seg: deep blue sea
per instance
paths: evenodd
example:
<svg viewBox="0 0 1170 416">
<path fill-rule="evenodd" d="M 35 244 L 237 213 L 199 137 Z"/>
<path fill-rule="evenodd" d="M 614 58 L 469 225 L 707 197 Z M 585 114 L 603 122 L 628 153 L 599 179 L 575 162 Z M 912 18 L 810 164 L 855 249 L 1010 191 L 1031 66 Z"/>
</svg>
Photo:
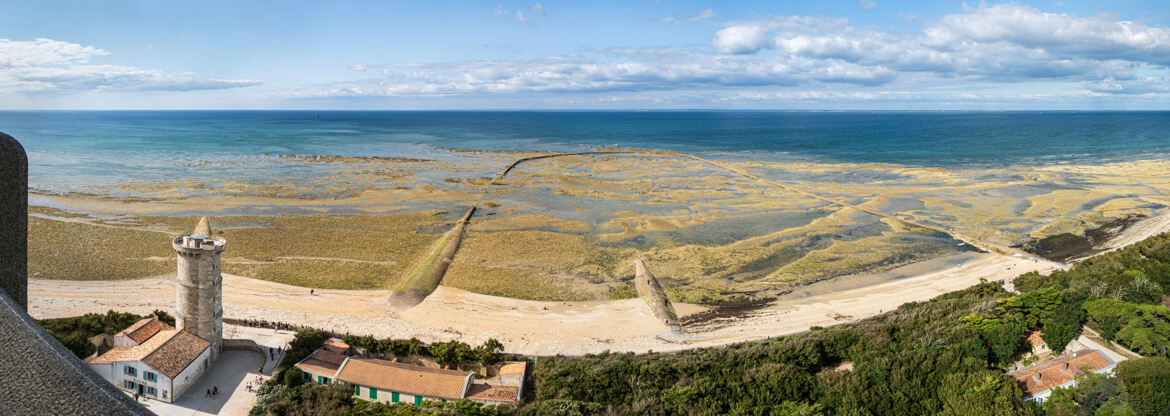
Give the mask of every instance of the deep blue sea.
<svg viewBox="0 0 1170 416">
<path fill-rule="evenodd" d="M 440 148 L 495 150 L 580 150 L 594 145 L 711 153 L 711 157 L 783 160 L 874 162 L 943 167 L 1104 161 L 1159 157 L 1170 154 L 1170 112 L 750 112 L 742 111 L 552 112 L 385 112 L 331 111 L 316 113 L 312 111 L 72 111 L 68 112 L 0 112 L 0 130 L 21 140 L 30 156 L 30 181 L 34 187 L 174 176 L 175 169 L 200 161 L 227 162 L 243 156 L 267 154 L 303 154 L 365 156 L 437 157 Z"/>
</svg>

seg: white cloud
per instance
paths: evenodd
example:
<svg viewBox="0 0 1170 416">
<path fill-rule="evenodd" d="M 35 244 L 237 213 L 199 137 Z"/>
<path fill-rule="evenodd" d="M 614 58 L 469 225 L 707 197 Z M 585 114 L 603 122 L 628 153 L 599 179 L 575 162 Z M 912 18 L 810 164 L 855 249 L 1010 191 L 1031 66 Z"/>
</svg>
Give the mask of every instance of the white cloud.
<svg viewBox="0 0 1170 416">
<path fill-rule="evenodd" d="M 95 65 L 89 63 L 92 58 L 110 55 L 106 51 L 90 46 L 42 38 L 38 38 L 31 41 L 16 41 L 0 38 L 0 93 L 47 93 L 163 90 L 168 91 L 186 91 L 223 89 L 258 85 L 259 81 L 243 80 L 228 80 L 203 77 L 190 72 L 176 73 L 119 65 Z"/>
<path fill-rule="evenodd" d="M 529 9 L 538 14 L 542 16 L 546 16 L 546 11 L 543 6 L 539 3 L 532 3 L 529 7 Z"/>
<path fill-rule="evenodd" d="M 497 6 L 494 10 L 494 15 L 497 17 L 501 17 L 507 15 L 508 13 L 501 5 L 497 5 Z"/>
<path fill-rule="evenodd" d="M 859 3 L 861 7 L 867 10 L 876 10 L 879 6 L 877 3 L 871 0 L 859 0 Z"/>
<path fill-rule="evenodd" d="M 947 77 L 973 77 L 1006 81 L 1033 79 L 1099 79 L 1105 76 L 1124 78 L 1133 76 L 1138 70 L 1162 68 L 1170 62 L 1170 30 L 1131 22 L 1110 20 L 1101 16 L 1084 18 L 1066 15 L 1045 13 L 1031 7 L 1012 5 L 999 5 L 990 7 L 969 8 L 964 13 L 945 16 L 927 24 L 921 32 L 913 33 L 883 31 L 872 28 L 852 26 L 847 20 L 821 17 L 772 17 L 733 22 L 714 36 L 714 47 L 722 53 L 754 53 L 774 47 L 780 53 L 823 59 L 838 59 L 862 65 L 881 65 L 902 73 L 925 72 Z"/>
<path fill-rule="evenodd" d="M 371 77 L 358 81 L 306 87 L 288 93 L 300 97 L 400 97 L 445 96 L 483 97 L 501 94 L 554 94 L 570 98 L 572 93 L 597 95 L 597 99 L 619 96 L 702 96 L 717 102 L 722 95 L 745 101 L 749 95 L 775 100 L 936 100 L 998 102 L 1006 100 L 1046 100 L 1127 95 L 1144 97 L 1170 94 L 1170 30 L 1101 16 L 1085 17 L 1045 13 L 1034 8 L 1009 4 L 966 8 L 963 12 L 921 22 L 920 31 L 891 31 L 872 26 L 855 26 L 848 19 L 804 16 L 760 16 L 725 23 L 713 35 L 710 48 L 612 48 L 531 60 L 493 60 L 431 63 L 400 63 L 362 66 Z M 667 23 L 707 19 L 714 13 L 704 11 L 689 17 L 658 20 Z M 827 93 L 826 88 L 853 89 Z"/>
<path fill-rule="evenodd" d="M 715 12 L 711 9 L 706 9 L 685 17 L 669 17 L 656 19 L 659 23 L 676 24 L 691 23 L 712 18 L 715 16 Z"/>
<path fill-rule="evenodd" d="M 293 92 L 294 96 L 388 96 L 455 95 L 479 93 L 648 91 L 678 89 L 682 87 L 702 88 L 721 87 L 793 86 L 812 82 L 864 85 L 879 85 L 891 81 L 896 74 L 882 67 L 867 67 L 837 60 L 828 61 L 803 58 L 769 57 L 691 53 L 668 49 L 643 50 L 634 48 L 607 51 L 597 59 L 557 57 L 519 61 L 477 61 L 453 63 L 406 63 L 366 67 L 381 70 L 381 77 L 358 82 L 313 87 Z"/>
<path fill-rule="evenodd" d="M 524 15 L 522 11 L 517 10 L 515 13 L 515 20 L 520 23 L 522 24 L 526 24 L 529 22 L 525 16 Z"/>
<path fill-rule="evenodd" d="M 1130 21 L 1118 21 L 1106 16 L 1078 17 L 1062 14 L 1046 13 L 1031 7 L 1012 5 L 998 5 L 973 9 L 967 13 L 945 16 L 935 25 L 926 30 L 927 42 L 934 45 L 948 44 L 957 41 L 971 41 L 983 43 L 1007 42 L 1027 48 L 1042 49 L 1055 54 L 1096 59 L 1108 59 L 1112 58 L 1151 62 L 1165 65 L 1170 63 L 1170 29 L 1150 26 Z"/>
<path fill-rule="evenodd" d="M 769 38 L 766 29 L 762 27 L 749 25 L 747 26 L 733 26 L 722 29 L 716 32 L 713 42 L 715 49 L 722 53 L 731 54 L 749 54 L 754 53 L 766 48 L 772 48 L 776 45 L 773 39 Z"/>
</svg>

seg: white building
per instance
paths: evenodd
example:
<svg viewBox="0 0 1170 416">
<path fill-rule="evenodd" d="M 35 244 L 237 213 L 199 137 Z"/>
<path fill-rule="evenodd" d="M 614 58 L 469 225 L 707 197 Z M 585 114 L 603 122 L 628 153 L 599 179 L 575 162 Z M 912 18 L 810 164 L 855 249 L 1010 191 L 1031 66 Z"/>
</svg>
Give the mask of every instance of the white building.
<svg viewBox="0 0 1170 416">
<path fill-rule="evenodd" d="M 345 355 L 353 349 L 340 340 L 334 338 L 325 342 L 324 346 L 294 365 L 302 371 L 307 382 L 318 384 L 346 384 L 353 388 L 354 395 L 363 400 L 391 403 L 412 403 L 419 406 L 426 400 L 445 402 L 466 399 L 491 405 L 495 405 L 519 402 L 522 397 L 522 387 L 527 367 L 525 362 L 507 362 L 500 368 L 498 377 L 476 383 L 473 372 L 441 369 L 372 358 L 367 358 Z"/>
<path fill-rule="evenodd" d="M 1116 365 L 1114 361 L 1100 351 L 1092 349 L 1084 349 L 1007 374 L 1017 380 L 1022 390 L 1025 394 L 1024 399 L 1043 403 L 1051 394 L 1052 389 L 1058 387 L 1067 388 L 1076 386 L 1076 377 L 1087 373 L 1110 374 Z"/>
<path fill-rule="evenodd" d="M 210 363 L 211 343 L 186 330 L 178 330 L 155 318 L 148 318 L 140 321 L 116 335 L 114 339 L 115 348 L 91 360 L 88 364 L 98 374 L 123 390 L 166 402 L 171 402 L 199 379 Z"/>
</svg>

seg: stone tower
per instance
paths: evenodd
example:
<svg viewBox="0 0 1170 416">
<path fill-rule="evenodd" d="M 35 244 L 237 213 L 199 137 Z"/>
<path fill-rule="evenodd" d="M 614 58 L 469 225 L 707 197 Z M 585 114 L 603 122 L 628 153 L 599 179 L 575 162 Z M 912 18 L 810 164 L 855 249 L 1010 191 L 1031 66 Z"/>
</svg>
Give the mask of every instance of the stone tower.
<svg viewBox="0 0 1170 416">
<path fill-rule="evenodd" d="M 207 217 L 203 217 L 192 234 L 181 236 L 173 240 L 173 248 L 177 253 L 177 284 L 176 321 L 178 329 L 186 329 L 203 338 L 211 343 L 211 360 L 217 359 L 222 349 L 222 330 L 223 326 L 222 297 L 221 255 L 226 247 L 224 238 L 213 236 Z"/>
</svg>

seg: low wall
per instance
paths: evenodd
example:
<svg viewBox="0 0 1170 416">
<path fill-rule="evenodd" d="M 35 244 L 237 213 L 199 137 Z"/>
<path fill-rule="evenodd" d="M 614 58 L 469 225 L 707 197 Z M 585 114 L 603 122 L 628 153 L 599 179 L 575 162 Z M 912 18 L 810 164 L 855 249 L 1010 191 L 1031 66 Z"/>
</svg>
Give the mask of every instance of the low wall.
<svg viewBox="0 0 1170 416">
<path fill-rule="evenodd" d="M 223 339 L 223 350 L 249 351 L 254 352 L 260 355 L 262 368 L 267 364 L 268 355 L 267 351 L 258 346 L 255 341 L 248 339 Z"/>
</svg>

